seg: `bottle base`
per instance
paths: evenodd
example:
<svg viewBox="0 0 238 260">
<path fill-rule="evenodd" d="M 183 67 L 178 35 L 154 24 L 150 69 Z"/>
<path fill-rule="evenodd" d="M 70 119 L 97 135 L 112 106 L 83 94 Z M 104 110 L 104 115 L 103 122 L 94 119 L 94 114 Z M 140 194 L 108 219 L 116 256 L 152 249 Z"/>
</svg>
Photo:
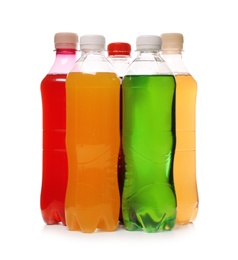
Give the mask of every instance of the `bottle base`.
<svg viewBox="0 0 238 260">
<path fill-rule="evenodd" d="M 118 221 L 115 221 L 115 219 L 111 214 L 107 215 L 110 217 L 106 217 L 105 214 L 95 214 L 95 211 L 86 210 L 82 210 L 79 212 L 69 211 L 69 209 L 66 215 L 66 223 L 69 231 L 80 231 L 84 233 L 92 233 L 98 230 L 111 232 L 116 230 L 118 226 Z"/>
<path fill-rule="evenodd" d="M 124 219 L 124 225 L 126 230 L 130 231 L 143 230 L 149 233 L 154 233 L 160 231 L 169 231 L 173 229 L 176 223 L 176 218 L 174 217 L 166 217 L 166 213 L 162 213 L 157 209 L 150 210 L 150 214 L 148 211 L 142 209 L 138 211 L 130 214 L 131 215 L 129 219 L 128 220 Z"/>
<path fill-rule="evenodd" d="M 179 225 L 186 225 L 193 222 L 196 218 L 198 213 L 198 206 L 191 212 L 193 213 L 188 214 L 185 216 L 184 214 L 180 214 L 180 212 L 178 211 L 176 220 L 176 224 Z"/>
<path fill-rule="evenodd" d="M 62 223 L 65 227 L 66 225 L 65 217 L 56 210 L 52 210 L 49 214 L 46 214 L 46 212 L 42 212 L 42 216 L 44 221 L 47 225 L 53 225 L 60 224 Z"/>
</svg>

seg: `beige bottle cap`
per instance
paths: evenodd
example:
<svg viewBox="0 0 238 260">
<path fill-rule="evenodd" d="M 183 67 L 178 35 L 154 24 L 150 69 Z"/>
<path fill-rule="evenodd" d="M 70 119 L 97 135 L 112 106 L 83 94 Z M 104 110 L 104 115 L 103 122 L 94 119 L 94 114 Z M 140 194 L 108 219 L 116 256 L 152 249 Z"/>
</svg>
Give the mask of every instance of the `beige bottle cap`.
<svg viewBox="0 0 238 260">
<path fill-rule="evenodd" d="M 60 33 L 56 33 L 54 37 L 55 48 L 58 49 L 66 48 L 73 49 L 77 49 L 78 39 L 78 35 L 76 33 L 66 32 L 58 32 Z"/>
<path fill-rule="evenodd" d="M 162 42 L 162 47 L 161 49 L 163 53 L 178 53 L 182 51 L 183 49 L 183 45 L 184 39 L 182 34 L 180 33 L 163 33 L 165 34 L 161 34 Z"/>
</svg>

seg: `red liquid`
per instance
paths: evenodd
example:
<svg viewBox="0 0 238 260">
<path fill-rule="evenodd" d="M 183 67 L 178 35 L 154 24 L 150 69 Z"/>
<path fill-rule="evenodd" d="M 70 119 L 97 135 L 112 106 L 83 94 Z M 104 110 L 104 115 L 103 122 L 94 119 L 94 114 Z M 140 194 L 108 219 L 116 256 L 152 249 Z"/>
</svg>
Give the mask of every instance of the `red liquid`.
<svg viewBox="0 0 238 260">
<path fill-rule="evenodd" d="M 42 80 L 41 89 L 43 113 L 43 168 L 42 179 L 41 202 L 41 208 L 42 216 L 46 224 L 56 224 L 61 222 L 66 226 L 65 215 L 65 196 L 67 184 L 68 170 L 66 149 L 65 140 L 66 116 L 66 92 L 65 88 L 66 74 L 49 74 Z"/>
<path fill-rule="evenodd" d="M 121 201 L 123 191 L 125 174 L 125 163 L 123 150 L 122 141 L 122 85 L 120 85 L 120 147 L 118 159 L 118 165 L 117 169 L 118 173 L 118 183 L 120 195 L 120 199 Z M 122 211 L 121 205 L 120 204 L 119 220 L 121 224 L 123 224 L 123 220 Z M 120 77 L 121 79 L 122 82 L 122 77 Z"/>
</svg>

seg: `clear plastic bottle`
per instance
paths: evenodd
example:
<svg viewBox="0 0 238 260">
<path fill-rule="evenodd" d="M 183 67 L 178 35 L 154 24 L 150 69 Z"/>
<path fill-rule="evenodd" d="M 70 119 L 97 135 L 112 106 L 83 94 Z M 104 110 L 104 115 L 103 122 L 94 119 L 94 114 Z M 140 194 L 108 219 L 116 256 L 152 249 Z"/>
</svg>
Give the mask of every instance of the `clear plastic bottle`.
<svg viewBox="0 0 238 260">
<path fill-rule="evenodd" d="M 196 117 L 196 105 L 197 83 L 196 81 L 186 68 L 182 58 L 183 44 L 183 35 L 179 33 L 165 33 L 161 35 L 162 39 L 162 56 L 171 69 L 175 76 L 176 82 L 176 145 L 173 170 L 175 191 L 176 191 L 177 205 L 177 224 L 187 224 L 194 221 L 197 215 L 199 202 L 196 175 L 196 127 L 195 123 Z"/>
<path fill-rule="evenodd" d="M 122 80 L 132 60 L 131 53 L 131 46 L 129 43 L 123 42 L 113 42 L 109 44 L 107 49 L 108 53 L 108 60 L 110 61 L 119 77 L 122 83 Z M 120 199 L 122 195 L 122 194 L 125 172 L 125 165 L 123 151 L 122 147 L 122 143 L 120 143 L 120 148 L 118 162 L 118 182 L 120 194 Z M 122 133 L 122 117 L 121 119 L 122 111 L 121 112 L 122 105 L 122 87 L 120 90 L 120 133 Z M 121 224 L 123 221 L 121 207 L 120 208 L 119 220 Z"/>
<path fill-rule="evenodd" d="M 161 46 L 161 37 L 154 35 L 143 35 L 138 37 L 136 43 L 138 54 L 137 58 L 133 61 L 127 71 L 122 83 L 123 97 L 123 148 L 125 159 L 126 172 L 122 198 L 122 209 L 124 225 L 127 230 L 136 230 L 141 229 L 147 232 L 153 232 L 169 230 L 174 228 L 176 217 L 176 199 L 173 186 L 172 169 L 175 141 L 174 116 L 175 80 L 174 76 L 164 60 L 160 57 L 159 53 Z"/>
<path fill-rule="evenodd" d="M 65 205 L 66 211 L 66 222 L 69 230 L 79 230 L 85 233 L 91 233 L 98 229 L 105 231 L 114 231 L 118 225 L 120 202 L 117 174 L 117 168 L 120 140 L 119 118 L 120 98 L 120 81 L 112 66 L 105 56 L 105 37 L 101 35 L 85 35 L 80 37 L 80 47 L 82 52 L 81 56 L 67 76 L 66 83 L 66 144 L 69 170 L 68 175 L 68 182 Z"/>
<path fill-rule="evenodd" d="M 41 90 L 43 118 L 43 143 L 42 182 L 40 203 L 42 216 L 46 224 L 56 224 L 62 222 L 65 226 L 65 210 L 64 206 L 68 172 L 67 165 L 67 159 L 65 142 L 66 106 L 66 94 L 65 86 L 66 76 L 77 59 L 77 50 L 78 38 L 77 34 L 68 32 L 61 32 L 54 35 L 54 39 L 56 54 L 55 60 L 53 66 L 41 82 Z"/>
</svg>

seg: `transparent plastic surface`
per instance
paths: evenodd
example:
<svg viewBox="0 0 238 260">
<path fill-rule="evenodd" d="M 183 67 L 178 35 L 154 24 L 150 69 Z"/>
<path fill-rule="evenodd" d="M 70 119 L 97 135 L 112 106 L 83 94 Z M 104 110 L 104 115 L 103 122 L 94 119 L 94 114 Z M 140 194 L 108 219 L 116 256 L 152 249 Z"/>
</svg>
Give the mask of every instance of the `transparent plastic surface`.
<svg viewBox="0 0 238 260">
<path fill-rule="evenodd" d="M 189 74 L 175 74 L 176 82 L 176 145 L 174 161 L 174 182 L 177 200 L 177 224 L 187 224 L 194 221 L 197 217 L 199 200 L 196 177 L 196 127 L 195 123 L 197 84 L 193 77 Z"/>
<path fill-rule="evenodd" d="M 93 51 L 84 52 L 67 77 L 66 84 L 66 102 L 67 106 L 66 135 L 66 145 L 67 149 L 69 170 L 66 197 L 66 219 L 68 230 L 79 230 L 85 233 L 91 233 L 99 229 L 105 231 L 114 231 L 118 225 L 120 202 L 117 174 L 117 168 L 120 140 L 119 118 L 120 86 L 120 81 L 110 64 L 101 52 Z"/>
<path fill-rule="evenodd" d="M 66 117 L 66 92 L 65 88 L 66 76 L 68 72 L 76 60 L 76 50 L 72 49 L 62 49 L 56 51 L 56 58 L 52 67 L 48 74 L 44 78 L 41 83 L 41 87 L 43 127 L 42 138 L 43 136 L 43 145 L 42 178 L 42 182 L 40 203 L 42 216 L 46 224 L 56 224 L 61 222 L 66 226 L 65 215 L 65 195 L 67 183 L 67 176 L 68 172 L 66 148 L 65 143 Z"/>
<path fill-rule="evenodd" d="M 159 57 L 157 52 L 152 53 L 148 52 L 139 53 L 138 56 L 130 66 L 122 82 L 123 98 L 123 127 L 122 138 L 125 161 L 126 172 L 122 198 L 122 210 L 124 223 L 126 230 L 143 230 L 147 232 L 153 232 L 169 230 L 173 229 L 176 219 L 176 199 L 173 184 L 172 168 L 175 144 L 175 126 L 174 109 L 175 79 L 171 71 L 163 60 Z"/>
<path fill-rule="evenodd" d="M 176 145 L 173 170 L 174 183 L 177 201 L 177 216 L 176 220 L 177 224 L 184 225 L 193 222 L 196 218 L 198 213 L 199 199 L 196 175 L 196 107 L 197 85 L 196 81 L 189 72 L 182 59 L 182 51 L 181 49 L 174 52 L 168 52 L 168 50 L 162 54 L 167 63 L 175 75 L 176 83 L 176 108 L 175 106 L 176 114 Z"/>
</svg>

